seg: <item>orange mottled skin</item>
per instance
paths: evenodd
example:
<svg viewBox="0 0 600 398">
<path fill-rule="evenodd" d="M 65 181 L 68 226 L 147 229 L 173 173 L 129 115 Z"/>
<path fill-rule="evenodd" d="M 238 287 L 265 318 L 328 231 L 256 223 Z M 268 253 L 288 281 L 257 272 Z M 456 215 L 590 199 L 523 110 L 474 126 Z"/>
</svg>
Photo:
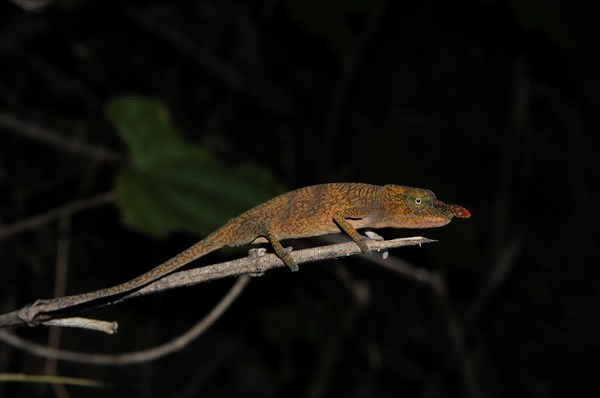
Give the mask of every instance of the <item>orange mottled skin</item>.
<svg viewBox="0 0 600 398">
<path fill-rule="evenodd" d="M 108 288 L 78 296 L 77 303 L 82 303 L 103 297 L 122 294 L 141 287 L 166 275 L 196 259 L 225 246 L 236 246 L 247 245 L 262 237 L 268 239 L 276 254 L 295 272 L 298 267 L 287 250 L 282 247 L 280 241 L 286 239 L 312 237 L 335 233 L 344 232 L 357 243 L 363 252 L 369 252 L 368 246 L 365 242 L 368 238 L 359 234 L 356 229 L 365 228 L 431 228 L 446 225 L 454 217 L 468 218 L 471 214 L 465 208 L 455 205 L 449 205 L 437 200 L 430 190 L 394 185 L 378 186 L 359 183 L 332 183 L 305 187 L 281 195 L 259 205 L 232 219 L 223 226 L 196 244 L 144 274 L 127 282 Z"/>
</svg>

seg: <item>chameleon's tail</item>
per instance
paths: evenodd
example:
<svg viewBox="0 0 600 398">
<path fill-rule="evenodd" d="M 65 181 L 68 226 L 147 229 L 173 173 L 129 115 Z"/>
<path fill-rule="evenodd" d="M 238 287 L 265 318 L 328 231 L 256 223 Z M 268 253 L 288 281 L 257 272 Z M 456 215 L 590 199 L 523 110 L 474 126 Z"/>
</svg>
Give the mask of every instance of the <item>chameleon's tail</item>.
<svg viewBox="0 0 600 398">
<path fill-rule="evenodd" d="M 45 301 L 44 312 L 56 311 L 64 308 L 82 304 L 98 299 L 127 293 L 140 288 L 167 275 L 172 272 L 197 259 L 228 244 L 232 226 L 228 223 L 205 238 L 182 252 L 147 272 L 131 280 L 115 286 L 79 295 L 69 296 L 61 298 Z"/>
<path fill-rule="evenodd" d="M 224 239 L 228 236 L 224 232 L 224 228 L 220 228 L 204 239 L 147 272 L 129 281 L 113 287 L 101 290 L 98 292 L 104 292 L 103 296 L 108 295 L 120 294 L 141 287 L 159 279 L 193 261 L 226 245 Z"/>
</svg>

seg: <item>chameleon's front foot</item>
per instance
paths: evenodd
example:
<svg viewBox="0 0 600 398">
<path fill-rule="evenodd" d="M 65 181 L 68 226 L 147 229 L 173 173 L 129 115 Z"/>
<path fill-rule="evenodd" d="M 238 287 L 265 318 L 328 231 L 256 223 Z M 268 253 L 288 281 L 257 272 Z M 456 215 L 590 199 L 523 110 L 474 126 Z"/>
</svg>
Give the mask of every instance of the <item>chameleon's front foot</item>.
<svg viewBox="0 0 600 398">
<path fill-rule="evenodd" d="M 378 241 L 384 241 L 384 238 L 378 234 L 373 231 L 366 230 L 365 233 L 369 240 Z M 388 257 L 389 253 L 387 250 L 383 250 L 382 254 L 382 258 L 385 259 Z M 380 249 L 376 251 L 380 252 Z"/>
<path fill-rule="evenodd" d="M 333 217 L 333 221 L 357 244 L 363 253 L 368 254 L 372 253 L 367 242 L 371 239 L 359 234 L 355 227 L 346 219 L 347 217 L 356 218 L 361 218 L 364 212 L 360 209 L 356 208 L 350 208 L 338 213 L 337 215 Z"/>
<path fill-rule="evenodd" d="M 355 240 L 355 242 L 359 247 L 364 254 L 372 254 L 372 250 L 369 247 L 368 242 L 370 239 L 370 238 L 362 236 L 359 238 L 361 239 Z"/>
</svg>

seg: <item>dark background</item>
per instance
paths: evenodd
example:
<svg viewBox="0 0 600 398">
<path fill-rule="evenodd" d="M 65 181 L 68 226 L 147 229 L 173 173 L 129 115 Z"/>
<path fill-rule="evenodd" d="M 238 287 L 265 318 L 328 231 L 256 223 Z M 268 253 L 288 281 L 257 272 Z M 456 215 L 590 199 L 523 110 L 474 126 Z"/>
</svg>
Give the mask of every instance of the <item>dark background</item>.
<svg viewBox="0 0 600 398">
<path fill-rule="evenodd" d="M 249 162 L 269 168 L 288 189 L 322 182 L 349 181 L 417 186 L 432 189 L 441 200 L 466 206 L 473 216 L 436 230 L 416 232 L 440 241 L 425 247 L 392 250 L 391 254 L 444 277 L 448 301 L 440 304 L 432 289 L 359 258 L 305 266 L 296 274 L 279 269 L 253 281 L 243 295 L 210 331 L 181 352 L 142 366 L 106 367 L 59 362 L 56 374 L 108 381 L 109 391 L 67 387 L 72 396 L 180 396 L 521 397 L 569 397 L 598 392 L 600 304 L 598 260 L 593 250 L 598 238 L 598 142 L 600 86 L 597 16 L 586 2 L 528 0 L 507 2 L 494 0 L 401 2 L 389 1 L 100 1 L 58 1 L 31 13 L 8 1 L 0 1 L 0 111 L 78 142 L 106 147 L 125 156 L 127 152 L 103 113 L 109 99 L 131 92 L 160 100 L 169 108 L 174 123 L 189 141 L 205 146 L 226 164 Z M 49 145 L 0 123 L 0 228 L 73 201 L 112 189 L 117 166 Z M 176 233 L 161 241 L 124 227 L 116 206 L 104 206 L 74 215 L 71 226 L 67 291 L 75 293 L 113 285 L 145 271 L 200 238 Z M 120 334 L 108 337 L 77 330 L 63 331 L 61 347 L 86 352 L 118 353 L 146 348 L 173 339 L 205 314 L 233 282 L 227 279 L 102 310 L 99 316 L 120 322 Z M 59 224 L 52 222 L 0 241 L 0 312 L 7 312 L 53 292 Z M 0 372 L 44 373 L 46 361 L 1 344 Z M 52 388 L 33 384 L 0 384 L 0 396 L 54 396 Z M 447 315 L 456 316 L 467 364 L 453 351 Z M 46 328 L 16 329 L 15 333 L 45 344 Z M 360 284 L 370 293 L 366 304 L 357 304 L 347 281 Z M 410 236 L 415 231 L 382 231 L 385 236 Z"/>
</svg>

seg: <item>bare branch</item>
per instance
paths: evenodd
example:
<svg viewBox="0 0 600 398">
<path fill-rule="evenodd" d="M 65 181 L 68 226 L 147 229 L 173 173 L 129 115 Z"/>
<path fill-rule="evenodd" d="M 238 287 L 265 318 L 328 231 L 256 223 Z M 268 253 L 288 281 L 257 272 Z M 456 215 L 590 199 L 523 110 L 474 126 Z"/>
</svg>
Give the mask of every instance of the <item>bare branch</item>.
<svg viewBox="0 0 600 398">
<path fill-rule="evenodd" d="M 323 346 L 319 351 L 319 358 L 316 364 L 313 378 L 308 384 L 307 392 L 303 395 L 309 398 L 317 398 L 327 396 L 327 387 L 330 386 L 332 377 L 335 372 L 336 366 L 344 352 L 343 349 L 344 343 L 356 327 L 361 315 L 365 312 L 371 301 L 371 288 L 368 283 L 357 280 L 356 281 L 346 267 L 337 266 L 334 272 L 355 300 L 348 300 L 344 307 L 340 308 L 336 321 L 333 325 L 328 337 L 325 341 Z"/>
<path fill-rule="evenodd" d="M 191 270 L 177 272 L 150 284 L 139 290 L 120 296 L 108 297 L 84 304 L 78 301 L 80 296 L 76 295 L 46 300 L 39 300 L 16 311 L 0 315 L 0 327 L 15 325 L 24 325 L 35 326 L 43 323 L 51 319 L 63 318 L 66 313 L 71 313 L 104 305 L 117 303 L 135 297 L 157 293 L 157 292 L 223 278 L 230 276 L 248 274 L 254 275 L 261 274 L 268 270 L 285 266 L 281 260 L 273 254 L 262 255 L 254 255 L 227 262 L 206 266 Z M 312 262 L 361 254 L 360 248 L 353 242 L 324 246 L 296 251 L 292 251 L 291 255 L 297 264 Z M 412 237 L 382 241 L 368 240 L 369 248 L 374 251 L 384 251 L 391 248 L 429 243 L 435 241 L 421 237 Z M 103 303 L 97 304 L 104 299 Z"/>
<path fill-rule="evenodd" d="M 94 380 L 81 378 L 67 377 L 48 375 L 31 375 L 19 373 L 0 373 L 0 383 L 15 382 L 19 382 L 31 384 L 32 383 L 39 383 L 69 385 L 84 387 L 103 387 L 104 383 Z"/>
<path fill-rule="evenodd" d="M 38 12 L 43 10 L 50 4 L 55 0 L 9 0 L 13 3 L 20 7 L 24 10 L 30 12 Z"/>
<path fill-rule="evenodd" d="M 102 332 L 108 334 L 117 334 L 118 324 L 115 322 L 108 322 L 94 319 L 78 317 L 72 317 L 66 318 L 52 319 L 43 323 L 46 326 L 66 327 L 79 328 Z"/>
<path fill-rule="evenodd" d="M 242 275 L 228 292 L 210 312 L 190 329 L 180 336 L 166 343 L 150 349 L 139 351 L 114 355 L 102 354 L 83 353 L 49 348 L 39 344 L 27 341 L 10 333 L 0 334 L 0 339 L 10 345 L 34 355 L 58 360 L 99 365 L 128 365 L 151 361 L 180 350 L 207 331 L 222 315 L 240 295 L 251 279 L 246 275 Z"/>
<path fill-rule="evenodd" d="M 386 13 L 389 1 L 387 0 L 380 0 L 371 4 L 371 9 L 363 29 L 354 46 L 343 61 L 342 67 L 329 107 L 327 114 L 328 115 L 320 141 L 320 150 L 318 159 L 319 169 L 325 175 L 329 169 L 329 161 L 334 148 L 334 144 L 340 139 L 339 134 L 339 129 L 345 107 L 352 82 L 355 78 L 359 66 L 378 28 Z"/>
<path fill-rule="evenodd" d="M 68 139 L 54 131 L 30 122 L 24 121 L 10 114 L 0 111 L 0 126 L 11 132 L 20 134 L 42 143 L 59 148 L 67 152 L 85 156 L 115 164 L 122 164 L 126 161 L 122 156 L 107 148 L 99 146 L 90 145 L 83 142 Z"/>
<path fill-rule="evenodd" d="M 395 258 L 390 261 L 383 261 L 380 259 L 373 259 L 374 262 L 403 276 L 422 283 L 430 288 L 444 326 L 446 330 L 446 334 L 449 341 L 453 358 L 453 363 L 447 367 L 456 367 L 458 370 L 463 382 L 464 392 L 465 397 L 472 398 L 478 398 L 482 397 L 471 361 L 470 357 L 465 346 L 464 332 L 461 324 L 447 297 L 446 288 L 446 284 L 443 277 L 439 273 L 415 266 L 405 261 Z M 440 380 L 437 379 L 438 375 L 435 379 L 439 384 Z M 450 361 L 450 357 L 445 360 Z"/>
<path fill-rule="evenodd" d="M 6 227 L 0 229 L 0 240 L 1 240 L 9 236 L 17 234 L 27 230 L 36 228 L 49 222 L 59 218 L 62 216 L 70 215 L 87 209 L 115 202 L 116 196 L 114 192 L 110 191 L 93 197 L 72 202 L 66 205 L 32 217 L 15 223 Z"/>
</svg>

